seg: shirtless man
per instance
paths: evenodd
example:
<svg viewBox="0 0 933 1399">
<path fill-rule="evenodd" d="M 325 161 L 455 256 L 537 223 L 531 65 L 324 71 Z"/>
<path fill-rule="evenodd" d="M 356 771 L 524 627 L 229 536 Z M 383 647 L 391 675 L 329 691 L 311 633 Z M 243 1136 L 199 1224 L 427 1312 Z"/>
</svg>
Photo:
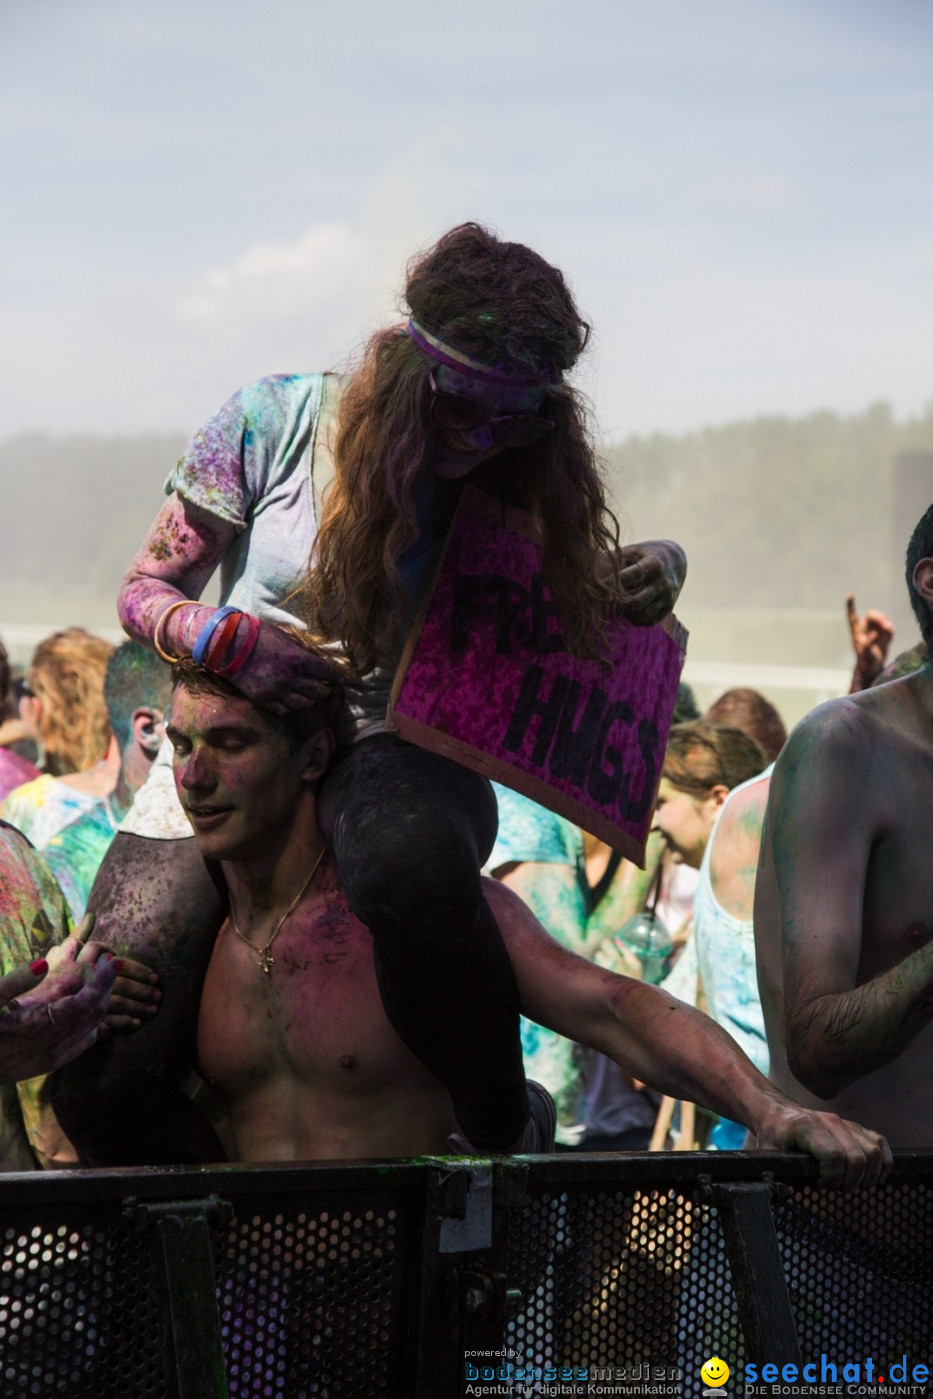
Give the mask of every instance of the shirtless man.
<svg viewBox="0 0 933 1399">
<path fill-rule="evenodd" d="M 774 770 L 763 839 L 754 913 L 759 979 L 771 1056 L 771 1080 L 796 1098 L 854 1116 L 884 1134 L 896 1148 L 933 1147 L 933 912 L 933 671 L 929 663 L 913 675 L 818 706 L 794 731 Z M 933 638 L 933 506 L 918 524 L 907 550 L 907 578 L 912 604 L 927 646 Z"/>
<path fill-rule="evenodd" d="M 448 1094 L 400 1041 L 385 1017 L 376 983 L 370 935 L 349 911 L 321 836 L 315 813 L 315 787 L 331 756 L 333 736 L 314 712 L 280 718 L 260 711 L 228 684 L 187 662 L 177 667 L 168 731 L 175 749 L 175 781 L 204 857 L 220 860 L 230 891 L 230 915 L 217 939 L 202 995 L 198 1036 L 200 1067 L 227 1107 L 234 1157 L 246 1161 L 366 1158 L 444 1152 L 456 1125 Z M 691 1098 L 748 1124 L 763 1148 L 809 1150 L 820 1159 L 823 1179 L 850 1185 L 877 1180 L 890 1157 L 880 1137 L 830 1115 L 805 1113 L 774 1089 L 711 1021 L 656 989 L 597 968 L 554 943 L 511 890 L 487 880 L 485 890 L 504 932 L 525 1012 L 555 1030 L 612 1056 L 635 1076 L 681 1098 Z"/>
</svg>

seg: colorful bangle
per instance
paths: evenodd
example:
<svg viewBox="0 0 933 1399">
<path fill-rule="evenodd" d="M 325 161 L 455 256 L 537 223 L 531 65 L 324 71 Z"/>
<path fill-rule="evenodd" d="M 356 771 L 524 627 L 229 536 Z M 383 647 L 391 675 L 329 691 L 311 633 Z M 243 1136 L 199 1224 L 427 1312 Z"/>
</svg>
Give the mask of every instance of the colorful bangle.
<svg viewBox="0 0 933 1399">
<path fill-rule="evenodd" d="M 212 638 L 204 662 L 205 667 L 215 673 L 222 664 L 237 634 L 243 613 L 236 609 L 230 616 L 226 617 Z"/>
<path fill-rule="evenodd" d="M 223 677 L 228 677 L 236 673 L 246 664 L 253 652 L 259 639 L 261 624 L 259 618 L 248 614 L 243 614 L 248 616 L 248 628 L 246 638 L 231 662 L 214 672 Z"/>
<path fill-rule="evenodd" d="M 200 630 L 191 653 L 191 657 L 198 665 L 204 665 L 208 647 L 215 630 L 224 619 L 234 613 L 242 615 L 241 610 L 229 605 L 226 605 L 214 611 Z"/>
<path fill-rule="evenodd" d="M 172 613 L 179 608 L 188 605 L 193 600 L 186 598 L 175 601 L 166 607 L 157 620 L 153 631 L 152 642 L 154 649 L 163 661 L 172 665 L 177 663 L 182 657 L 172 655 L 165 650 L 160 643 L 160 635 L 167 620 Z"/>
</svg>

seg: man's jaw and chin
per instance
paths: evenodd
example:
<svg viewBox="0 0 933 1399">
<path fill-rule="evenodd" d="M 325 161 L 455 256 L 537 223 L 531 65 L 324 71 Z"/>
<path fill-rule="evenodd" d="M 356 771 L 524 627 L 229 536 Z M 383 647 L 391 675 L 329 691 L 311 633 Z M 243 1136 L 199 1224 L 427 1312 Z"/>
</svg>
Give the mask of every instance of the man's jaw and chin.
<svg viewBox="0 0 933 1399">
<path fill-rule="evenodd" d="M 221 829 L 228 823 L 233 811 L 232 807 L 219 806 L 213 807 L 209 804 L 188 803 L 185 807 L 185 813 L 192 826 L 196 838 L 208 840 L 213 833 Z"/>
<path fill-rule="evenodd" d="M 185 813 L 191 823 L 194 836 L 201 854 L 205 858 L 224 862 L 239 863 L 258 854 L 255 837 L 237 833 L 235 822 L 236 809 L 232 807 L 198 808 L 197 804 L 190 804 L 185 807 Z"/>
<path fill-rule="evenodd" d="M 204 858 L 235 866 L 251 866 L 255 872 L 267 871 L 278 862 L 294 833 L 294 825 L 271 828 L 257 829 L 255 822 L 242 823 L 237 820 L 240 810 L 236 807 L 217 808 L 216 815 L 192 819 L 191 807 L 197 804 L 187 804 L 184 809 L 191 823 L 200 854 Z"/>
</svg>

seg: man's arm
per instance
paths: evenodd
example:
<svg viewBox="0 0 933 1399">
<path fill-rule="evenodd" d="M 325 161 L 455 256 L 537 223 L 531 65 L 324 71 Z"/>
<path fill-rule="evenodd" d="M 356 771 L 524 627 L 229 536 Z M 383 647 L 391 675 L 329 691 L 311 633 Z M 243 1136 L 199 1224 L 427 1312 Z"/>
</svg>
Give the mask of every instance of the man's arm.
<svg viewBox="0 0 933 1399">
<path fill-rule="evenodd" d="M 485 881 L 486 895 L 504 936 L 518 984 L 523 1011 L 541 1024 L 610 1056 L 630 1075 L 674 1097 L 692 1100 L 749 1127 L 761 1148 L 809 1151 L 819 1159 L 823 1181 L 851 1186 L 876 1181 L 891 1159 L 881 1136 L 830 1114 L 804 1111 L 763 1078 L 734 1042 L 707 1017 L 652 986 L 612 974 L 566 951 L 549 937 L 518 898 L 495 881 Z"/>
<path fill-rule="evenodd" d="M 857 702 L 844 699 L 819 708 L 795 730 L 775 769 L 770 792 L 754 921 L 780 939 L 784 982 L 784 1035 L 788 1064 L 799 1082 L 824 1099 L 896 1058 L 933 1016 L 933 942 L 878 976 L 856 985 L 862 949 L 865 883 L 873 846 L 885 825 L 897 820 L 886 787 L 882 747 L 877 741 L 878 720 Z"/>
</svg>

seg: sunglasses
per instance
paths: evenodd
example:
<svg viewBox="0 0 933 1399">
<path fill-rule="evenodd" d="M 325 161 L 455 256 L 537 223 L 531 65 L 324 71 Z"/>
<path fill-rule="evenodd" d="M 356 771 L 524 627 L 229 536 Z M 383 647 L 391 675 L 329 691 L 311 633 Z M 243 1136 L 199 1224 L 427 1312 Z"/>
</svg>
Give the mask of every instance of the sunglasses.
<svg viewBox="0 0 933 1399">
<path fill-rule="evenodd" d="M 429 376 L 433 397 L 430 414 L 432 421 L 441 427 L 456 432 L 470 432 L 484 426 L 489 427 L 493 444 L 502 447 L 522 447 L 541 439 L 554 429 L 554 422 L 537 414 L 515 413 L 492 417 L 470 396 L 437 388 L 433 373 Z"/>
</svg>

